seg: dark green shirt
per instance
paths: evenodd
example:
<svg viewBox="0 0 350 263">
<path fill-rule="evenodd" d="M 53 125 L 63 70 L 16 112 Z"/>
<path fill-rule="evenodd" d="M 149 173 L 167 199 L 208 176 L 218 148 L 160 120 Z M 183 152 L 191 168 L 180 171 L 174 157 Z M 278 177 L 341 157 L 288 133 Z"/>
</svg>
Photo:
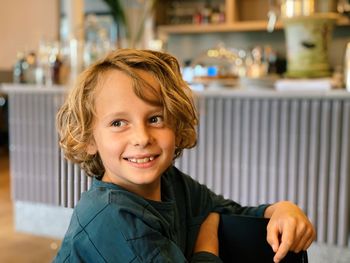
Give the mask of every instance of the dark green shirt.
<svg viewBox="0 0 350 263">
<path fill-rule="evenodd" d="M 170 167 L 162 176 L 161 190 L 162 194 L 162 202 L 148 200 L 130 192 L 115 184 L 107 183 L 94 179 L 90 190 L 84 193 L 74 210 L 69 228 L 54 262 L 118 262 L 122 263 L 135 262 L 158 262 L 162 263 L 171 262 L 222 262 L 218 257 L 210 253 L 192 253 L 200 225 L 211 211 L 228 214 L 243 214 L 262 217 L 267 205 L 256 207 L 242 207 L 238 204 L 230 200 L 226 200 L 221 196 L 215 194 L 205 186 L 200 184 L 174 167 Z"/>
</svg>

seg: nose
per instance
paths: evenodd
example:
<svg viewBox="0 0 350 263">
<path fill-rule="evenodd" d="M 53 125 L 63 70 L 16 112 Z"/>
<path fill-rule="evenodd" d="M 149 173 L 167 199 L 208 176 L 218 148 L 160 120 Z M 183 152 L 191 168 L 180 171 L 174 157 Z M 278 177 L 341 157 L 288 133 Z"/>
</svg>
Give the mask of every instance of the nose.
<svg viewBox="0 0 350 263">
<path fill-rule="evenodd" d="M 149 128 L 145 125 L 138 125 L 134 127 L 133 128 L 132 136 L 131 138 L 131 142 L 133 146 L 141 147 L 141 148 L 145 147 L 151 143 L 153 139 Z"/>
</svg>

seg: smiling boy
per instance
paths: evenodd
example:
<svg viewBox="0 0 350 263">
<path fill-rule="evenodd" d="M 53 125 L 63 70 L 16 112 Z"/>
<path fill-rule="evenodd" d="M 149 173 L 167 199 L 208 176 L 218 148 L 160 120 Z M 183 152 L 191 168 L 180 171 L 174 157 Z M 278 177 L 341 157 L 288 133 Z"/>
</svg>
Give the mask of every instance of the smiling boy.
<svg viewBox="0 0 350 263">
<path fill-rule="evenodd" d="M 93 139 L 88 147 L 88 153 L 92 155 L 98 153 L 103 163 L 105 170 L 102 181 L 112 183 L 120 186 L 132 192 L 145 198 L 157 201 L 161 200 L 160 193 L 161 189 L 160 180 L 161 175 L 171 164 L 173 160 L 175 151 L 175 135 L 173 129 L 166 124 L 164 119 L 162 106 L 149 104 L 137 97 L 132 88 L 132 81 L 130 77 L 121 71 L 116 70 L 105 73 L 103 84 L 97 88 L 95 96 L 95 109 L 96 113 L 95 120 L 93 124 Z M 134 72 L 139 75 L 150 87 L 154 88 L 157 93 L 160 89 L 158 82 L 148 72 L 137 70 Z"/>
<path fill-rule="evenodd" d="M 82 74 L 79 82 L 72 90 L 57 116 L 57 122 L 60 135 L 60 144 L 69 160 L 80 164 L 87 174 L 94 177 L 91 188 L 82 197 L 75 208 L 70 224 L 55 262 L 222 262 L 218 256 L 218 240 L 217 233 L 220 213 L 241 214 L 271 218 L 268 228 L 268 241 L 276 252 L 275 261 L 278 262 L 290 249 L 297 252 L 310 246 L 315 237 L 315 232 L 310 222 L 299 208 L 290 202 L 280 202 L 269 206 L 245 207 L 214 193 L 174 167 L 173 162 L 181 153 L 183 149 L 195 146 L 197 118 L 193 103 L 190 89 L 182 79 L 177 61 L 170 54 L 144 50 L 121 49 L 110 53 L 107 57 L 93 65 Z"/>
</svg>

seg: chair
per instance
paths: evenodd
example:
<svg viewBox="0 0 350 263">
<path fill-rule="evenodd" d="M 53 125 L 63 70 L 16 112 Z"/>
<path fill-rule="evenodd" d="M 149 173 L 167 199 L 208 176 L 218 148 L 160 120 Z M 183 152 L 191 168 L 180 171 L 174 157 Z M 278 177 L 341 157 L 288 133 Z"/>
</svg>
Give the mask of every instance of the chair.
<svg viewBox="0 0 350 263">
<path fill-rule="evenodd" d="M 255 217 L 232 215 L 221 215 L 219 229 L 219 249 L 220 257 L 224 263 L 272 263 L 274 254 L 273 250 L 266 240 L 266 230 L 268 219 Z M 286 263 L 308 263 L 307 251 L 303 251 L 299 253 L 289 252 L 281 262 Z"/>
</svg>

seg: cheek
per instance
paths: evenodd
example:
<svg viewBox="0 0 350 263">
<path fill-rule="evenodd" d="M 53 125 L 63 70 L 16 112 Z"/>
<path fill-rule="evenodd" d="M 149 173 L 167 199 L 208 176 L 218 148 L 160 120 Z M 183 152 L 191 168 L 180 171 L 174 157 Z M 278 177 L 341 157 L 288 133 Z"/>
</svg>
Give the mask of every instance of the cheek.
<svg viewBox="0 0 350 263">
<path fill-rule="evenodd" d="M 171 130 L 170 130 L 163 134 L 161 142 L 163 147 L 164 148 L 170 151 L 175 151 L 176 142 L 175 139 L 175 135 L 173 131 Z"/>
<path fill-rule="evenodd" d="M 96 131 L 94 134 L 94 140 L 97 150 L 100 154 L 103 154 L 105 152 L 112 152 L 116 145 L 116 141 L 113 137 L 108 134 L 103 132 L 104 131 Z"/>
<path fill-rule="evenodd" d="M 104 151 L 110 153 L 115 153 L 119 152 L 123 148 L 125 144 L 123 139 L 117 136 L 108 136 L 110 137 L 105 137 L 101 140 L 99 141 L 98 148 L 100 151 Z"/>
</svg>

